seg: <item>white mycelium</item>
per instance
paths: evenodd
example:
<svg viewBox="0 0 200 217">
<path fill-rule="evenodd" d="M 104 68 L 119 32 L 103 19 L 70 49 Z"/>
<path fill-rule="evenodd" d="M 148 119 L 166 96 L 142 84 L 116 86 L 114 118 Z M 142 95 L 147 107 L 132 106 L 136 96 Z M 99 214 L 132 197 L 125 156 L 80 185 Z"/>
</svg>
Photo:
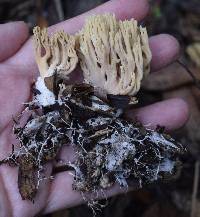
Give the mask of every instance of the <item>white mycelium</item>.
<svg viewBox="0 0 200 217">
<path fill-rule="evenodd" d="M 167 148 L 165 149 L 169 149 L 169 147 L 173 148 L 177 148 L 174 143 L 167 140 L 163 137 L 164 136 L 160 134 L 157 132 L 153 132 L 152 130 L 152 134 L 151 137 L 152 141 L 153 141 L 157 144 L 159 145 L 162 144 Z"/>
<path fill-rule="evenodd" d="M 40 91 L 40 92 L 41 93 L 36 95 L 36 100 L 38 101 L 39 105 L 44 106 L 44 107 L 47 106 L 55 104 L 55 97 L 54 93 L 49 90 L 46 86 L 43 78 L 39 77 L 38 78 L 35 84 L 36 88 L 36 89 Z"/>
<path fill-rule="evenodd" d="M 102 166 L 109 172 L 114 173 L 117 182 L 122 186 L 128 187 L 127 179 L 132 173 L 131 169 L 135 169 L 137 171 L 137 167 L 145 166 L 145 171 L 143 172 L 137 173 L 136 178 L 138 178 L 140 183 L 139 187 L 143 187 L 143 177 L 147 178 L 151 182 L 158 180 L 161 176 L 161 172 L 168 173 L 172 174 L 175 167 L 175 160 L 171 160 L 171 155 L 161 153 L 160 147 L 167 152 L 171 149 L 177 148 L 172 139 L 167 140 L 163 135 L 153 131 L 149 130 L 142 137 L 139 128 L 135 127 L 131 124 L 124 125 L 124 123 L 119 120 L 115 120 L 118 126 L 112 126 L 112 120 L 109 118 L 100 117 L 96 118 L 88 119 L 87 124 L 94 127 L 101 126 L 108 124 L 107 132 L 109 133 L 113 130 L 112 134 L 106 136 L 99 141 L 93 151 L 96 153 L 95 161 L 96 159 L 96 166 Z M 151 151 L 153 151 L 152 157 L 158 159 L 153 163 L 148 163 L 143 160 L 143 158 L 151 158 Z M 129 167 L 124 167 L 124 163 L 129 159 Z M 102 180 L 106 177 L 102 176 Z M 147 145 L 144 143 L 150 143 Z M 148 147 L 151 146 L 151 149 Z"/>
<path fill-rule="evenodd" d="M 165 160 L 160 164 L 160 168 L 159 169 L 160 171 L 169 172 L 171 173 L 175 165 L 175 162 L 170 160 L 166 158 L 167 159 L 163 159 Z"/>
</svg>

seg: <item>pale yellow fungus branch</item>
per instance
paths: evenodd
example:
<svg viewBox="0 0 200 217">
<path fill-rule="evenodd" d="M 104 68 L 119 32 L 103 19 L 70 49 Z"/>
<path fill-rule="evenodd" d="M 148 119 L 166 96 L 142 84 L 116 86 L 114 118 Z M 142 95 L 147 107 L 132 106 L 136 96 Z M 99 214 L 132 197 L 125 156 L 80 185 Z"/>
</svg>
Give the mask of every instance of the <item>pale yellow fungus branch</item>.
<svg viewBox="0 0 200 217">
<path fill-rule="evenodd" d="M 50 47 L 49 38 L 47 33 L 47 29 L 45 28 L 41 30 L 38 26 L 33 29 L 35 46 L 35 57 L 40 73 L 41 77 L 43 77 L 43 79 L 46 75 L 49 67 L 48 62 L 51 57 L 51 51 Z"/>
<path fill-rule="evenodd" d="M 34 32 L 35 46 L 35 50 L 36 62 L 37 62 L 41 77 L 43 78 L 52 76 L 56 73 L 61 76 L 59 77 L 64 77 L 66 78 L 75 68 L 78 62 L 78 58 L 75 49 L 75 37 L 67 34 L 63 31 L 60 31 L 55 33 L 50 37 L 48 36 L 47 31 L 46 29 L 41 30 L 39 27 L 35 27 L 33 31 Z"/>
<path fill-rule="evenodd" d="M 148 42 L 148 36 L 145 28 L 139 27 L 136 20 L 124 21 L 117 21 L 114 15 L 99 15 L 95 16 L 89 17 L 83 29 L 79 35 L 79 42 L 80 50 L 79 54 L 81 61 L 81 65 L 84 75 L 85 82 L 89 83 L 104 90 L 109 94 L 120 95 L 127 95 L 134 96 L 139 91 L 143 77 L 149 73 L 150 68 L 151 54 Z"/>
</svg>

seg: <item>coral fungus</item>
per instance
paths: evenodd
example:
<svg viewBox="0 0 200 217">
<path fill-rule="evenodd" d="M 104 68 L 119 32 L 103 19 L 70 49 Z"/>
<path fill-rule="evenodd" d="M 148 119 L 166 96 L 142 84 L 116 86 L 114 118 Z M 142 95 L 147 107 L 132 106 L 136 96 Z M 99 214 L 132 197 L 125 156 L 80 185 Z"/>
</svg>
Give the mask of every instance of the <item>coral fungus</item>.
<svg viewBox="0 0 200 217">
<path fill-rule="evenodd" d="M 85 26 L 80 33 L 79 37 L 80 49 L 79 55 L 81 62 L 81 66 L 84 73 L 85 82 L 103 89 L 109 94 L 120 95 L 128 95 L 133 96 L 139 91 L 143 77 L 149 73 L 150 69 L 151 53 L 149 48 L 148 39 L 146 28 L 138 27 L 137 21 L 132 19 L 129 21 L 117 21 L 114 15 L 99 15 L 95 16 L 89 17 Z"/>
</svg>

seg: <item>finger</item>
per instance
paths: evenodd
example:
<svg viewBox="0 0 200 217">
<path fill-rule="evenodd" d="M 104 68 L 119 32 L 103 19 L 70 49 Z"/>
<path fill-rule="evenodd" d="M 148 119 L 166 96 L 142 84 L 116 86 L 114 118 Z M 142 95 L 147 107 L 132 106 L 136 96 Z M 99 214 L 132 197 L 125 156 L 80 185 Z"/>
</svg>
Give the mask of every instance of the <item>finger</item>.
<svg viewBox="0 0 200 217">
<path fill-rule="evenodd" d="M 29 35 L 28 29 L 27 25 L 23 22 L 20 21 L 16 22 L 8 23 L 4 24 L 0 24 L 0 40 L 1 44 L 0 49 L 0 61 L 2 61 L 8 58 L 14 54 L 20 49 L 23 44 L 27 39 Z"/>
<path fill-rule="evenodd" d="M 82 195 L 78 192 L 73 190 L 72 188 L 73 180 L 73 176 L 71 172 L 62 172 L 57 175 L 54 180 L 51 186 L 51 191 L 50 196 L 47 201 L 47 205 L 44 211 L 45 214 L 53 212 L 61 209 L 68 208 L 79 205 L 85 202 Z M 113 187 L 103 191 L 99 191 L 98 194 L 98 199 L 107 198 L 120 193 L 126 192 L 127 188 L 119 188 L 121 187 L 117 184 L 113 186 Z M 94 200 L 94 196 L 97 200 L 97 195 L 89 195 L 88 193 L 87 197 L 91 199 L 92 197 Z"/>
<path fill-rule="evenodd" d="M 148 125 L 149 128 L 155 128 L 157 125 L 166 126 L 168 130 L 172 130 L 181 126 L 185 123 L 188 117 L 188 107 L 186 103 L 181 99 L 169 99 L 171 100 L 166 100 L 162 102 L 156 103 L 152 105 L 141 108 L 133 112 L 129 112 L 128 115 L 131 118 L 136 115 L 137 118 L 144 124 Z M 73 179 L 69 172 L 64 172 L 57 175 L 54 180 L 51 187 L 51 191 L 45 211 L 46 213 L 54 211 L 60 209 L 77 205 L 83 202 L 82 196 L 77 192 L 72 190 Z M 110 196 L 121 192 L 125 189 L 121 189 L 116 184 L 115 188 L 111 188 L 108 192 L 107 190 L 105 195 Z M 64 154 L 61 159 L 67 162 L 68 159 L 64 158 Z"/>
<path fill-rule="evenodd" d="M 169 35 L 165 34 L 161 34 L 161 35 L 154 36 L 150 38 L 150 45 L 152 52 L 152 60 L 151 67 L 153 71 L 158 70 L 169 64 L 177 59 L 179 55 L 179 51 L 180 49 L 179 44 L 175 38 Z M 0 117 L 0 124 L 4 123 L 3 127 L 7 122 L 9 118 L 10 118 L 10 113 L 9 116 L 7 111 L 5 112 L 5 108 Z M 78 81 L 78 77 L 80 77 L 80 72 L 78 75 L 75 71 L 73 74 L 72 72 L 72 77 L 76 78 Z M 4 102 L 4 104 L 6 103 L 4 95 L 3 97 L 1 93 L 0 97 L 0 101 Z M 6 85 L 6 84 L 3 79 L 1 79 L 2 83 Z M 14 105 L 13 107 L 9 106 L 10 108 L 15 109 Z M 32 55 L 34 53 L 32 52 L 28 52 Z M 37 72 L 37 70 L 35 67 L 35 72 Z M 12 113 L 11 115 L 15 115 L 15 113 Z M 22 61 L 25 58 L 21 58 Z M 18 64 L 19 62 L 21 60 L 18 60 Z M 31 60 L 34 62 L 34 59 Z M 30 70 L 30 66 L 28 70 Z M 16 103 L 13 104 L 17 105 Z M 27 60 L 23 61 L 26 62 L 26 61 Z M 12 88 L 12 86 L 9 87 Z M 19 96 L 22 97 L 22 96 L 23 95 Z"/>
<path fill-rule="evenodd" d="M 161 34 L 161 35 L 154 36 L 150 38 L 150 45 L 152 52 L 152 57 L 153 55 L 151 67 L 152 65 L 152 70 L 157 70 L 167 65 L 176 60 L 179 54 L 179 45 L 177 41 L 174 37 L 165 34 Z M 6 114 L 8 114 L 8 110 L 7 109 L 5 113 L 5 108 L 0 118 L 0 124 L 4 123 L 4 125 L 8 123 L 7 122 L 10 117 L 11 116 Z M 5 104 L 6 103 L 5 98 L 2 93 L 4 92 L 7 94 L 5 91 L 6 90 L 4 87 L 4 91 L 1 93 L 0 98 L 0 102 L 2 99 L 2 103 Z M 8 89 L 9 88 L 14 89 L 14 86 L 12 85 L 7 84 L 4 79 L 0 80 L 4 83 L 1 85 L 6 85 Z M 73 77 L 77 78 L 77 73 L 72 73 Z M 8 104 L 9 108 L 15 109 L 15 106 L 9 106 Z M 11 115 L 15 115 L 13 112 Z M 16 106 L 17 104 L 13 101 Z M 22 87 L 21 84 L 20 87 Z M 22 97 L 22 95 L 19 96 Z"/>
<path fill-rule="evenodd" d="M 184 125 L 187 120 L 189 116 L 189 111 L 187 103 L 184 100 L 177 98 L 173 99 L 171 99 L 160 102 L 138 109 L 134 111 L 129 111 L 131 112 L 127 113 L 128 117 L 132 118 L 134 117 L 143 123 L 143 125 L 147 126 L 152 129 L 157 127 L 158 125 L 163 126 L 169 131 L 172 130 L 177 129 Z"/>
<path fill-rule="evenodd" d="M 51 32 L 52 31 L 63 29 L 68 33 L 74 33 L 80 30 L 80 29 L 85 21 L 85 19 L 88 15 L 93 14 L 105 13 L 107 12 L 115 14 L 118 19 L 128 19 L 133 17 L 138 20 L 140 20 L 144 18 L 147 14 L 149 9 L 149 6 L 148 1 L 144 0 L 114 0 L 103 4 L 90 11 L 76 17 L 60 23 L 53 26 L 49 28 Z M 7 63 L 12 64 L 18 64 L 26 66 L 29 71 L 30 71 L 31 67 L 33 70 L 37 70 L 35 66 L 34 53 L 33 51 L 32 40 L 30 39 L 17 54 L 13 58 L 9 59 Z"/>
<path fill-rule="evenodd" d="M 180 50 L 180 46 L 178 42 L 173 36 L 166 34 L 161 34 L 159 35 L 153 36 L 149 38 L 149 45 L 152 53 L 151 70 L 152 71 L 156 71 L 163 68 L 168 65 L 175 61 L 179 58 Z M 76 71 L 71 75 L 76 79 L 73 79 L 74 81 L 78 80 L 81 76 L 79 72 L 81 71 L 79 70 L 80 71 Z"/>
<path fill-rule="evenodd" d="M 177 60 L 179 56 L 180 52 L 180 46 L 178 42 L 173 36 L 166 34 L 159 34 L 161 35 L 152 36 L 149 40 L 150 48 L 152 52 L 151 71 L 156 71 L 164 67 Z"/>
<path fill-rule="evenodd" d="M 180 46 L 178 42 L 173 36 L 166 34 L 162 34 L 154 36 L 153 36 L 149 38 L 150 50 L 151 48 L 152 56 L 151 67 L 151 71 L 156 71 L 165 67 L 178 59 L 180 52 Z M 33 55 L 33 53 L 32 42 L 29 41 L 30 43 L 24 50 L 14 57 L 15 58 L 11 60 L 7 63 L 15 63 L 22 64 L 22 65 L 26 64 L 25 67 L 29 66 L 29 72 L 31 68 L 37 72 L 37 69 L 35 65 L 35 61 Z M 80 73 L 77 74 L 76 72 L 80 72 L 81 71 L 77 71 L 73 73 L 72 72 L 72 76 L 78 79 L 79 79 L 80 75 Z M 26 56 L 26 59 L 23 58 L 23 56 Z M 29 51 L 32 50 L 32 52 Z"/>
<path fill-rule="evenodd" d="M 87 16 L 97 14 L 114 13 L 117 18 L 122 20 L 127 19 L 134 18 L 139 21 L 141 21 L 147 14 L 149 10 L 149 5 L 147 1 L 143 0 L 138 1 L 136 0 L 112 0 L 99 6 L 94 9 L 91 10 L 76 17 L 63 22 L 57 24 L 51 27 L 50 26 L 50 31 L 53 31 L 59 29 L 63 29 L 67 32 L 73 34 L 77 32 L 83 25 Z"/>
</svg>

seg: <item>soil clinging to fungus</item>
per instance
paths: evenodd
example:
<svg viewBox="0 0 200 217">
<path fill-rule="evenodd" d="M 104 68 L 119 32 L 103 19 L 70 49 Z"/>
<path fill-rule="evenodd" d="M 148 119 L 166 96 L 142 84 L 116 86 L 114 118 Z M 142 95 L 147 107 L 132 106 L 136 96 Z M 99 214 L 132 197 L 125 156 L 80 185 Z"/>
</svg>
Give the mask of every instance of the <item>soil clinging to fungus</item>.
<svg viewBox="0 0 200 217">
<path fill-rule="evenodd" d="M 47 30 L 41 30 L 38 26 L 34 30 L 36 61 L 40 72 L 40 76 L 35 83 L 34 99 L 26 105 L 25 111 L 30 115 L 25 125 L 20 126 L 20 119 L 15 121 L 14 132 L 20 142 L 20 148 L 13 151 L 11 155 L 0 162 L 0 164 L 6 163 L 19 167 L 18 184 L 20 193 L 23 199 L 33 200 L 37 192 L 40 182 L 43 178 L 44 166 L 47 162 L 55 160 L 62 146 L 71 143 L 76 155 L 75 162 L 65 162 L 74 172 L 74 178 L 73 189 L 86 194 L 90 192 L 96 193 L 100 190 L 110 187 L 117 183 L 123 187 L 131 186 L 136 189 L 163 179 L 172 179 L 180 170 L 179 155 L 184 154 L 186 150 L 182 145 L 163 132 L 163 129 L 159 127 L 155 130 L 148 129 L 141 125 L 138 121 L 134 122 L 124 117 L 123 112 L 126 105 L 139 90 L 143 76 L 149 73 L 149 67 L 151 56 L 146 29 L 138 26 L 136 20 L 124 21 L 116 21 L 114 15 L 99 15 L 90 17 L 77 38 L 75 47 L 75 37 L 68 35 L 62 31 L 56 33 L 50 38 L 47 34 Z M 78 84 L 69 84 L 68 75 L 75 69 L 79 57 L 84 74 L 84 83 Z M 104 91 L 107 97 L 101 97 L 100 91 Z"/>
</svg>

